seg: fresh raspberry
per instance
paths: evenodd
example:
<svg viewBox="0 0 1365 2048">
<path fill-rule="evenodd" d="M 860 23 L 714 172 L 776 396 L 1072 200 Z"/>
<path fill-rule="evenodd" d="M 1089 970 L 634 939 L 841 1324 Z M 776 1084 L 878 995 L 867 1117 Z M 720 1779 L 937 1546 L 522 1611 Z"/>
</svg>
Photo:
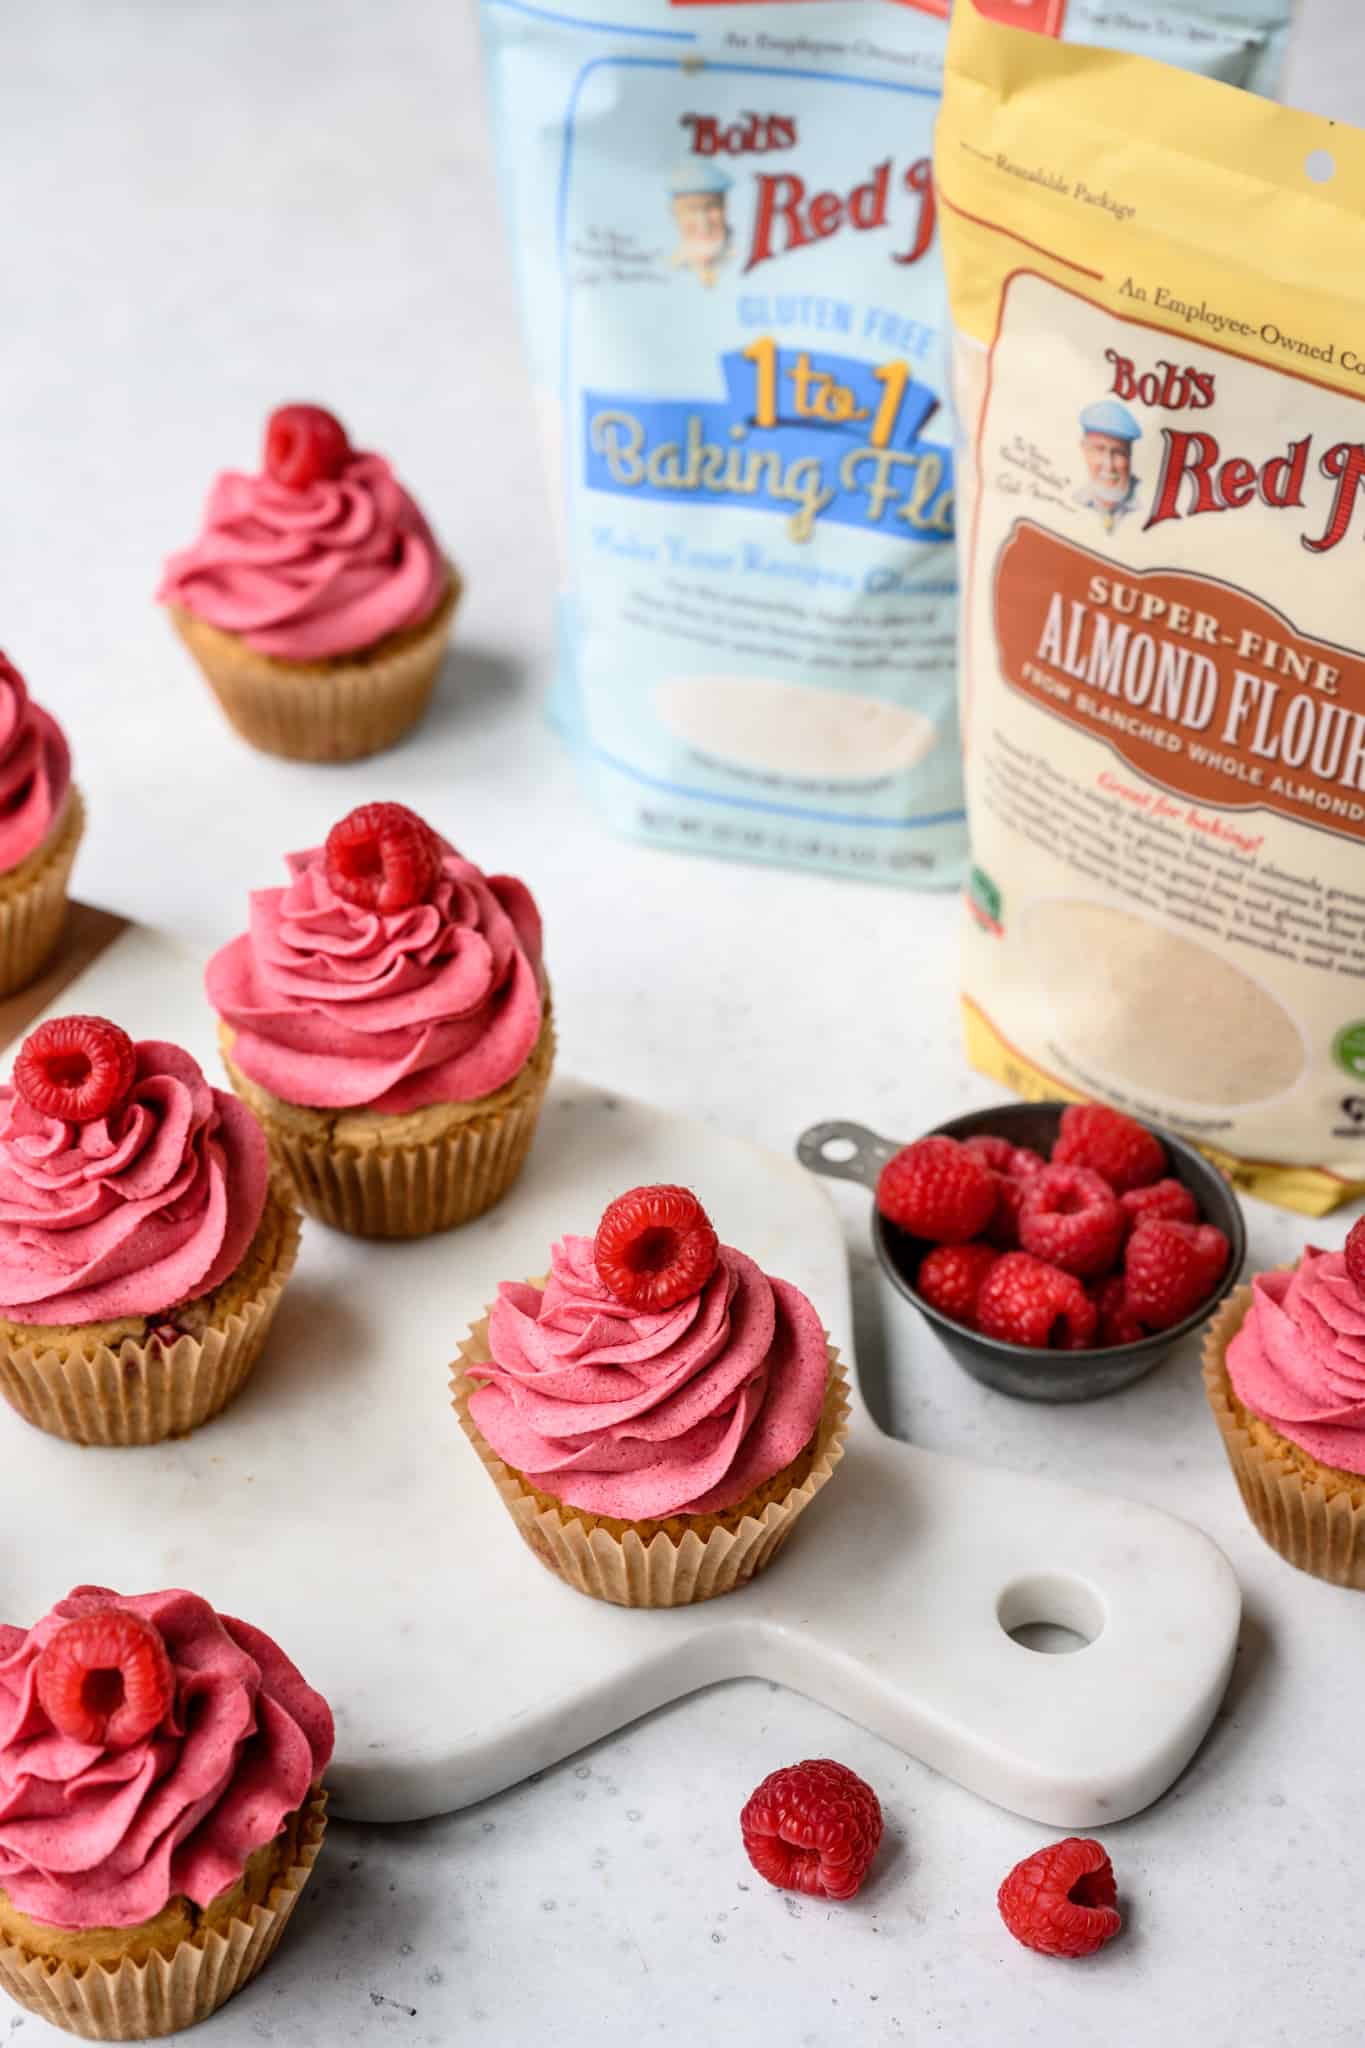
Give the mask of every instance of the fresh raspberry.
<svg viewBox="0 0 1365 2048">
<path fill-rule="evenodd" d="M 1365 1218 L 1361 1218 L 1352 1228 L 1346 1239 L 1344 1247 L 1344 1257 L 1348 1275 L 1358 1290 L 1365 1296 Z"/>
<path fill-rule="evenodd" d="M 273 481 L 288 488 L 303 489 L 320 480 L 340 477 L 352 453 L 344 426 L 327 409 L 311 404 L 289 404 L 276 409 L 268 418 L 264 449 L 264 469 Z"/>
<path fill-rule="evenodd" d="M 1119 1204 L 1125 1219 L 1125 1228 L 1129 1233 L 1141 1220 L 1164 1220 L 1195 1224 L 1201 1219 L 1199 1209 L 1193 1193 L 1179 1181 L 1167 1177 L 1143 1187 L 1128 1190 L 1119 1196 Z"/>
<path fill-rule="evenodd" d="M 1029 1148 L 1015 1146 L 1007 1139 L 993 1134 L 978 1134 L 962 1141 L 964 1149 L 971 1152 L 1000 1175 L 1015 1179 L 1025 1179 L 1040 1171 L 1046 1163 L 1042 1155 Z"/>
<path fill-rule="evenodd" d="M 960 1243 L 979 1236 L 989 1222 L 996 1206 L 997 1175 L 980 1159 L 951 1137 L 929 1136 L 901 1149 L 882 1169 L 877 1186 L 877 1206 L 885 1218 L 909 1234 L 940 1243 Z"/>
<path fill-rule="evenodd" d="M 999 1258 L 983 1282 L 977 1300 L 977 1328 L 984 1334 L 1032 1348 L 1076 1350 L 1088 1348 L 1094 1340 L 1098 1319 L 1097 1309 L 1078 1278 L 1022 1252 L 1009 1252 Z"/>
<path fill-rule="evenodd" d="M 1134 1314 L 1151 1330 L 1169 1329 L 1186 1318 L 1211 1294 L 1225 1271 L 1229 1249 L 1226 1237 L 1212 1225 L 1194 1225 L 1158 1219 L 1140 1221 L 1128 1241 L 1124 1261 L 1127 1301 Z"/>
<path fill-rule="evenodd" d="M 1121 1345 L 1139 1341 L 1148 1333 L 1129 1305 L 1125 1276 L 1115 1272 L 1095 1285 L 1092 1294 L 1099 1316 L 1099 1343 L 1105 1347 Z"/>
<path fill-rule="evenodd" d="M 984 1280 L 999 1255 L 993 1245 L 976 1242 L 935 1246 L 923 1259 L 916 1278 L 916 1289 L 926 1302 L 943 1314 L 968 1327 L 974 1327 L 977 1296 Z"/>
<path fill-rule="evenodd" d="M 154 1626 L 133 1613 L 110 1605 L 65 1623 L 49 1640 L 36 1661 L 35 1677 L 38 1700 L 56 1731 L 77 1742 L 118 1748 L 128 1746 L 156 1728 L 174 1699 L 174 1675 L 162 1636 Z"/>
<path fill-rule="evenodd" d="M 26 1102 L 40 1113 L 74 1123 L 90 1122 L 106 1116 L 127 1094 L 135 1079 L 136 1057 L 133 1041 L 119 1026 L 101 1017 L 71 1014 L 39 1025 L 25 1040 L 14 1064 L 13 1085 Z"/>
<path fill-rule="evenodd" d="M 1115 1878 L 1110 1858 L 1100 1843 L 1091 1839 L 1072 1837 L 1049 1846 L 1016 1864 L 1000 1886 L 997 1903 L 1006 1926 L 1020 1943 L 1040 1953 L 1076 1959 L 1096 1952 L 1121 1930 Z"/>
<path fill-rule="evenodd" d="M 673 1184 L 638 1187 L 610 1203 L 599 1222 L 594 1244 L 594 1261 L 601 1283 L 623 1304 L 649 1312 L 663 1311 L 698 1293 L 714 1272 L 718 1255 L 717 1235 L 702 1205 L 690 1190 Z"/>
<path fill-rule="evenodd" d="M 847 1767 L 828 1759 L 810 1760 L 775 1771 L 763 1780 L 743 1808 L 740 1825 L 745 1849 L 755 1869 L 772 1885 L 818 1897 L 847 1901 L 857 1893 L 876 1853 L 883 1831 L 883 1815 L 875 1791 Z"/>
<path fill-rule="evenodd" d="M 1100 1174 L 1117 1194 L 1152 1183 L 1163 1177 L 1168 1163 L 1165 1147 L 1153 1132 L 1120 1112 L 1102 1104 L 1072 1104 L 1062 1112 L 1059 1137 L 1053 1147 L 1052 1160 L 1057 1164 L 1084 1166 Z"/>
<path fill-rule="evenodd" d="M 417 814 L 398 803 L 378 802 L 359 806 L 334 826 L 327 836 L 324 857 L 326 878 L 334 893 L 359 907 L 387 914 L 399 912 L 427 899 L 442 871 L 442 846 L 436 834 Z"/>
<path fill-rule="evenodd" d="M 1080 1276 L 1093 1276 L 1108 1271 L 1116 1262 L 1124 1232 L 1124 1218 L 1117 1199 L 1107 1182 L 1088 1168 L 1053 1164 L 1024 1183 L 1018 1223 L 1020 1247 L 1037 1258 Z"/>
</svg>

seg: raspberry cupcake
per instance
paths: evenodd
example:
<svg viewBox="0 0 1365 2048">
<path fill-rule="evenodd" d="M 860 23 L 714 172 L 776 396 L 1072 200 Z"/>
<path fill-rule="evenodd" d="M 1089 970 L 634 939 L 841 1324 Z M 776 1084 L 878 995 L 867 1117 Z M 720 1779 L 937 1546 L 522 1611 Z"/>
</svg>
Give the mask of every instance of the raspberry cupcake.
<svg viewBox="0 0 1365 2048">
<path fill-rule="evenodd" d="M 80 1587 L 30 1629 L 0 1625 L 0 1986 L 29 2011 L 88 2040 L 131 2040 L 167 2035 L 206 2018 L 252 1978 L 272 1954 L 317 1858 L 326 1826 L 322 1779 L 334 1748 L 331 1711 L 271 1638 L 184 1590 L 125 1596 L 98 1587 Z"/>
<path fill-rule="evenodd" d="M 223 472 L 211 490 L 199 539 L 167 560 L 158 595 L 235 729 L 256 748 L 288 758 L 319 762 L 357 759 L 391 746 L 419 720 L 427 706 L 446 648 L 461 582 L 420 511 L 382 456 L 353 449 L 339 420 L 319 406 L 289 404 L 270 415 L 260 473 Z"/>
<path fill-rule="evenodd" d="M 252 893 L 248 930 L 215 954 L 205 977 L 230 1080 L 261 1121 L 276 1157 L 311 1215 L 352 1234 L 385 1238 L 417 1237 L 464 1223 L 498 1203 L 517 1178 L 531 1146 L 552 1066 L 554 1041 L 539 914 L 527 888 L 513 877 L 485 875 L 403 805 L 381 803 L 362 806 L 335 825 L 323 847 L 287 856 L 288 885 Z"/>
<path fill-rule="evenodd" d="M 54 717 L 31 701 L 22 673 L 0 652 L 0 999 L 11 995 L 35 980 L 57 948 L 66 922 L 68 880 L 84 827 L 84 807 L 72 782 L 69 747 Z"/>
<path fill-rule="evenodd" d="M 1244 1503 L 1261 1536 L 1291 1564 L 1332 1583 L 1365 1591 L 1365 1223 L 1356 1223 L 1341 1253 L 1307 1248 L 1296 1267 L 1258 1275 L 1231 1295 L 1207 1333 L 1204 1356 L 1205 1389 Z"/>
<path fill-rule="evenodd" d="M 455 1412 L 526 1542 L 540 1560 L 581 1593 L 629 1607 L 675 1607 L 715 1597 L 746 1583 L 772 1559 L 842 1456 L 848 1417 L 847 1379 L 814 1307 L 792 1283 L 766 1276 L 745 1254 L 721 1244 L 696 1196 L 681 1187 L 638 1188 L 609 1205 L 594 1237 L 567 1236 L 553 1248 L 547 1281 L 502 1284 L 497 1301 L 463 1341 L 453 1377 Z"/>
<path fill-rule="evenodd" d="M 299 1216 L 291 1199 L 271 1188 L 267 1142 L 250 1111 L 226 1091 L 212 1088 L 190 1054 L 162 1040 L 132 1041 L 117 1025 L 97 1017 L 67 1016 L 42 1024 L 23 1042 L 10 1084 L 0 1088 L 0 1392 L 26 1422 L 76 1443 L 129 1446 L 185 1434 L 219 1412 L 235 1396 L 260 1355 L 299 1245 Z"/>
</svg>

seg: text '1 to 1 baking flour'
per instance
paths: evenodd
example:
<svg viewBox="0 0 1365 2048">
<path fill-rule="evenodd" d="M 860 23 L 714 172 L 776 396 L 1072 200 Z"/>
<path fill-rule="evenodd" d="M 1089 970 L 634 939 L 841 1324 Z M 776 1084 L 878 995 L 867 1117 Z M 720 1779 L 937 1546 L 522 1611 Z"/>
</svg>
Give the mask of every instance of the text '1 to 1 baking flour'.
<svg viewBox="0 0 1365 2048">
<path fill-rule="evenodd" d="M 549 466 L 563 565 L 558 712 L 582 755 L 596 801 L 612 825 L 660 844 L 929 886 L 956 883 L 966 867 L 956 695 L 953 437 L 946 400 L 946 323 L 931 157 L 947 32 L 948 0 L 537 0 L 483 0 L 500 179 L 519 277 L 537 418 Z M 1111 5 L 1079 0 L 989 0 L 1046 32 L 1115 37 L 1250 86 L 1267 86 L 1280 53 L 1285 0 Z"/>
<path fill-rule="evenodd" d="M 962 424 L 963 721 L 973 852 L 964 976 L 968 1044 L 974 1063 L 1025 1093 L 1085 1093 L 1166 1124 L 1211 1149 L 1241 1186 L 1314 1214 L 1359 1191 L 1365 1172 L 1365 135 L 1158 65 L 1014 33 L 960 7 L 953 28 L 936 162 Z"/>
</svg>

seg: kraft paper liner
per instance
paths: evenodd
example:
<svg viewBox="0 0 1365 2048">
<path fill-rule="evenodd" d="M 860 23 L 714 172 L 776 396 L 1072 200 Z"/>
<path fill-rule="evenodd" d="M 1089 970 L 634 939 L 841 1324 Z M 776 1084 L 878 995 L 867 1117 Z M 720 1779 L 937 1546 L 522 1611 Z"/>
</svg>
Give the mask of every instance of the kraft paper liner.
<svg viewBox="0 0 1365 2048">
<path fill-rule="evenodd" d="M 186 1435 L 221 1412 L 239 1392 L 263 1350 L 281 1295 L 297 1258 L 302 1224 L 293 1203 L 272 1191 L 268 1201 L 275 1234 L 268 1265 L 246 1299 L 218 1311 L 202 1337 L 184 1334 L 168 1347 L 158 1340 L 127 1337 L 115 1348 L 103 1343 L 90 1352 L 29 1345 L 0 1348 L 0 1393 L 23 1419 L 50 1434 L 74 1443 L 111 1447 L 143 1446 Z"/>
<path fill-rule="evenodd" d="M 517 1093 L 495 1111 L 466 1118 L 441 1135 L 411 1145 L 362 1147 L 306 1136 L 273 1116 L 224 1050 L 224 1063 L 235 1091 L 253 1108 L 263 1125 L 278 1169 L 288 1176 L 305 1210 L 323 1223 L 356 1236 L 410 1240 L 468 1223 L 498 1203 L 518 1179 L 533 1142 L 553 1063 L 555 1036 L 547 1011 L 547 1027 L 521 1076 Z"/>
<path fill-rule="evenodd" d="M 140 1964 L 126 1959 L 113 1969 L 99 1962 L 77 1967 L 45 1959 L 17 1945 L 0 1946 L 0 1987 L 29 2011 L 83 2039 L 110 2041 L 144 2040 L 175 2033 L 207 2018 L 254 1978 L 273 1953 L 316 1862 L 326 1829 L 326 1793 L 318 1788 L 303 1813 L 296 1856 L 274 1882 L 264 1902 L 219 1927 L 207 1928 L 180 1942 L 169 1957 L 156 1951 Z"/>
<path fill-rule="evenodd" d="M 620 1537 L 600 1524 L 590 1528 L 570 1506 L 544 1507 L 519 1473 L 502 1461 L 483 1437 L 469 1411 L 469 1397 L 475 1389 L 467 1368 L 489 1361 L 487 1313 L 462 1340 L 450 1383 L 457 1417 L 525 1541 L 540 1562 L 578 1592 L 609 1603 L 631 1608 L 673 1608 L 719 1597 L 747 1583 L 773 1560 L 806 1508 L 826 1484 L 843 1455 L 848 1425 L 848 1382 L 836 1349 L 828 1339 L 829 1379 L 808 1472 L 802 1481 L 728 1528 L 736 1510 L 695 1518 L 707 1533 L 689 1527 L 679 1538 L 660 1528 L 647 1543 L 629 1526 Z"/>
<path fill-rule="evenodd" d="M 47 849 L 40 851 L 9 876 L 0 876 L 0 1000 L 20 990 L 37 977 L 58 947 L 67 920 L 67 885 L 86 820 L 80 792 L 71 787 L 60 827 Z"/>
<path fill-rule="evenodd" d="M 178 605 L 169 607 L 176 630 L 195 659 L 234 729 L 257 749 L 289 759 L 319 763 L 349 761 L 373 755 L 396 744 L 424 715 L 446 652 L 453 616 L 463 586 L 452 565 L 446 592 L 431 618 L 359 655 L 315 664 L 291 664 L 259 653 L 237 637 L 206 624 Z"/>
<path fill-rule="evenodd" d="M 1365 1478 L 1322 1466 L 1277 1436 L 1271 1426 L 1251 1417 L 1238 1401 L 1225 1362 L 1227 1346 L 1240 1328 L 1253 1300 L 1252 1286 L 1244 1284 L 1230 1296 L 1209 1325 L 1205 1335 L 1203 1373 L 1206 1393 L 1245 1507 L 1260 1536 L 1291 1565 L 1336 1585 L 1365 1591 Z"/>
</svg>

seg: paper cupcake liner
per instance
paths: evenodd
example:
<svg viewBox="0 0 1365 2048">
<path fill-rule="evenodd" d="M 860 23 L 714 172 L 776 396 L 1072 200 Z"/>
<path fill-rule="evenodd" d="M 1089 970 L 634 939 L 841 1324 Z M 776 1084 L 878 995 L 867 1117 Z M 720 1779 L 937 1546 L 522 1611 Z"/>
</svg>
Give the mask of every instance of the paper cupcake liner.
<svg viewBox="0 0 1365 2048">
<path fill-rule="evenodd" d="M 627 1608 L 673 1608 L 719 1597 L 747 1583 L 770 1563 L 790 1535 L 796 1521 L 829 1480 L 844 1451 L 849 1415 L 848 1382 L 836 1348 L 828 1339 L 829 1379 L 808 1473 L 785 1494 L 746 1514 L 743 1503 L 721 1515 L 695 1518 L 702 1529 L 689 1527 L 679 1538 L 660 1528 L 647 1542 L 630 1526 L 619 1536 L 599 1524 L 590 1528 L 569 1506 L 545 1506 L 520 1475 L 497 1456 L 474 1422 L 467 1403 L 474 1389 L 467 1368 L 489 1361 L 487 1314 L 471 1328 L 452 1371 L 453 1405 L 460 1423 L 526 1543 L 541 1563 L 581 1594 Z"/>
<path fill-rule="evenodd" d="M 60 829 L 49 849 L 32 858 L 32 873 L 0 877 L 0 1000 L 15 993 L 36 979 L 58 947 L 67 918 L 67 890 L 70 873 L 84 829 L 85 815 L 80 793 L 72 786 Z"/>
<path fill-rule="evenodd" d="M 432 618 L 377 651 L 327 665 L 291 664 L 260 655 L 238 638 L 205 624 L 179 606 L 171 606 L 172 623 L 198 664 L 233 728 L 257 749 L 293 760 L 324 763 L 360 759 L 392 747 L 425 713 L 444 658 L 461 584 L 452 566 L 447 591 Z"/>
<path fill-rule="evenodd" d="M 0 1393 L 23 1419 L 50 1434 L 79 1444 L 118 1447 L 148 1445 L 185 1435 L 221 1412 L 236 1396 L 260 1356 L 300 1244 L 300 1218 L 294 1206 L 271 1193 L 269 1200 L 277 1212 L 278 1234 L 271 1263 L 250 1295 L 208 1327 L 202 1338 L 184 1334 L 168 1347 L 154 1338 L 126 1338 L 115 1348 L 103 1343 L 91 1352 L 28 1345 L 0 1348 Z"/>
<path fill-rule="evenodd" d="M 357 1236 L 388 1239 L 417 1238 L 456 1227 L 486 1212 L 505 1196 L 522 1171 L 534 1138 L 553 1063 L 554 1039 L 551 1027 L 518 1079 L 525 1084 L 497 1110 L 467 1118 L 439 1136 L 410 1145 L 362 1147 L 306 1136 L 271 1115 L 258 1090 L 248 1092 L 229 1055 L 224 1058 L 232 1084 L 260 1117 L 278 1168 L 289 1177 L 306 1212 L 327 1225 Z"/>
<path fill-rule="evenodd" d="M 212 1927 L 181 1941 L 169 1957 L 156 1952 L 140 1963 L 126 1959 L 113 1969 L 97 1962 L 79 1968 L 36 1956 L 20 1946 L 0 1945 L 0 1986 L 23 2007 L 54 2025 L 88 2040 L 129 2041 L 167 2036 L 207 2018 L 251 1980 L 271 1957 L 319 1854 L 326 1828 L 326 1794 L 318 1789 L 303 1814 L 296 1857 L 274 1883 L 265 1901 L 221 1927 Z"/>
<path fill-rule="evenodd" d="M 1239 1329 L 1254 1297 L 1251 1285 L 1243 1285 L 1228 1298 L 1206 1330 L 1203 1351 L 1203 1375 L 1207 1396 L 1246 1510 L 1262 1538 L 1287 1561 L 1302 1570 L 1338 1586 L 1365 1590 L 1365 1477 L 1333 1473 L 1286 1445 L 1280 1450 L 1251 1428 L 1235 1396 L 1226 1365 L 1226 1348 Z"/>
</svg>

